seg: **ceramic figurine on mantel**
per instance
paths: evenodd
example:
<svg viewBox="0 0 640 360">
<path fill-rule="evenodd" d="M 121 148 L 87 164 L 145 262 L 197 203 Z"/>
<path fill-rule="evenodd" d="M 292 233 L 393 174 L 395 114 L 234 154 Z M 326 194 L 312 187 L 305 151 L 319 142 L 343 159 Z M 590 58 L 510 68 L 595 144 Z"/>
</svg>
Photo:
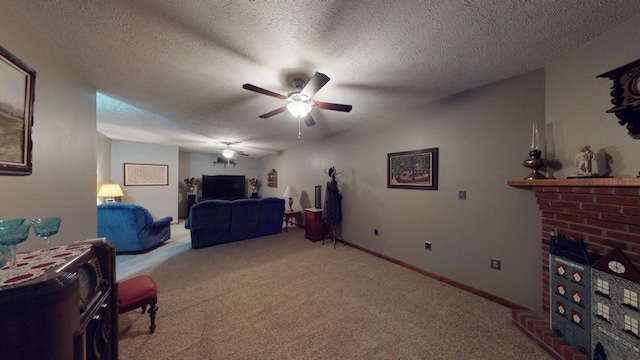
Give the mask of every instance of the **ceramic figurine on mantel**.
<svg viewBox="0 0 640 360">
<path fill-rule="evenodd" d="M 579 146 L 579 150 L 575 157 L 575 165 L 578 169 L 578 173 L 576 177 L 599 177 L 598 173 L 593 173 L 592 168 L 592 161 L 596 159 L 596 154 L 590 149 L 590 145 Z"/>
<path fill-rule="evenodd" d="M 538 125 L 535 121 L 532 126 L 532 137 L 531 146 L 529 154 L 529 159 L 523 161 L 523 166 L 527 167 L 532 169 L 532 171 L 528 176 L 523 179 L 527 180 L 542 179 L 547 179 L 544 175 L 539 172 L 539 169 L 546 166 L 548 162 L 546 159 L 541 158 L 540 144 L 539 141 Z"/>
</svg>

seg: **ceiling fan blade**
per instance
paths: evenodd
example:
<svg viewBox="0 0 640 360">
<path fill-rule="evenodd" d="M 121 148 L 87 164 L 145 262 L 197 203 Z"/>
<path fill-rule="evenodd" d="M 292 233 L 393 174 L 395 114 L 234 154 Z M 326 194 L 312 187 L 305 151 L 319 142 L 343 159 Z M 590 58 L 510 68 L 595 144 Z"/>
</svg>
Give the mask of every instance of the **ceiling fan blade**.
<svg viewBox="0 0 640 360">
<path fill-rule="evenodd" d="M 351 105 L 338 104 L 315 101 L 313 102 L 316 103 L 318 109 L 332 110 L 336 111 L 349 112 L 353 109 Z"/>
<path fill-rule="evenodd" d="M 314 120 L 311 115 L 312 114 L 309 114 L 303 119 L 305 123 L 308 127 L 313 126 L 316 124 Z"/>
<path fill-rule="evenodd" d="M 249 90 L 252 91 L 266 95 L 275 97 L 281 99 L 286 99 L 288 98 L 284 95 L 279 94 L 247 83 L 243 85 L 243 89 Z"/>
<path fill-rule="evenodd" d="M 301 95 L 306 95 L 309 99 L 319 91 L 330 79 L 328 76 L 322 73 L 316 72 L 314 75 L 307 83 L 301 91 Z"/>
<path fill-rule="evenodd" d="M 282 107 L 267 113 L 263 114 L 258 117 L 262 118 L 268 118 L 283 112 L 287 110 L 287 109 L 286 105 Z"/>
<path fill-rule="evenodd" d="M 235 154 L 241 156 L 249 156 L 249 155 L 243 152 L 235 151 Z"/>
</svg>

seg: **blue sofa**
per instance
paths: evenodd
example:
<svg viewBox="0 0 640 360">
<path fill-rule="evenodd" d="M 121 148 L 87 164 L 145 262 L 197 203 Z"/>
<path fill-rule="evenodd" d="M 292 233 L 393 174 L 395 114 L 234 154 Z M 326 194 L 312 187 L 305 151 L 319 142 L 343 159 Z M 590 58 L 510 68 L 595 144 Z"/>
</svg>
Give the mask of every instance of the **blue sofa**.
<svg viewBox="0 0 640 360">
<path fill-rule="evenodd" d="M 260 199 L 242 199 L 230 201 L 226 200 L 207 200 L 197 203 L 191 208 L 188 220 L 185 224 L 185 228 L 190 229 L 191 237 L 191 247 L 195 249 L 245 239 L 280 233 L 282 229 L 282 225 L 285 206 L 285 199 L 268 197 Z"/>
<path fill-rule="evenodd" d="M 98 205 L 97 215 L 98 231 L 98 237 L 104 237 L 110 242 L 114 244 L 116 253 L 140 252 L 158 246 L 171 237 L 170 223 L 174 219 L 169 216 L 154 221 L 152 216 L 147 209 L 139 205 L 113 202 Z"/>
</svg>

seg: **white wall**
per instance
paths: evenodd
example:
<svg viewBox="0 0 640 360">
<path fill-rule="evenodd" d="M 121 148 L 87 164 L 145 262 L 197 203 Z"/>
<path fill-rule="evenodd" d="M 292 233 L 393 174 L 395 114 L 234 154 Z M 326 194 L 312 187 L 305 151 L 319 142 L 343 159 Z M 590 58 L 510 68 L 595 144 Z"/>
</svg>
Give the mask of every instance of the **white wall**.
<svg viewBox="0 0 640 360">
<path fill-rule="evenodd" d="M 640 14 L 625 23 L 583 46 L 571 52 L 546 67 L 546 115 L 548 138 L 548 157 L 559 161 L 562 165 L 560 169 L 551 169 L 550 174 L 558 179 L 577 173 L 574 162 L 574 157 L 580 145 L 591 145 L 598 158 L 593 170 L 605 173 L 605 162 L 608 156 L 613 177 L 636 177 L 640 169 L 640 141 L 632 139 L 627 133 L 626 127 L 620 126 L 616 115 L 604 113 L 612 107 L 610 93 L 613 82 L 608 79 L 595 77 L 639 58 L 640 37 L 637 32 L 640 27 Z"/>
<path fill-rule="evenodd" d="M 101 185 L 104 184 L 111 183 L 111 139 L 98 132 L 96 134 L 96 157 L 97 161 L 96 168 L 96 195 L 99 190 Z M 105 201 L 101 198 L 97 198 L 96 203 L 99 204 Z"/>
<path fill-rule="evenodd" d="M 64 56 L 48 42 L 44 34 L 8 0 L 0 4 L 0 44 L 6 49 L 36 71 L 33 138 L 33 174 L 29 176 L 0 176 L 0 196 L 2 203 L 0 210 L 0 218 L 28 218 L 54 216 L 61 216 L 63 220 L 59 233 L 52 238 L 52 245 L 65 244 L 96 236 L 96 130 L 95 89 L 72 67 Z M 29 240 L 18 246 L 18 251 L 28 251 L 42 248 L 45 243 L 31 232 Z"/>
<path fill-rule="evenodd" d="M 337 178 L 343 197 L 341 232 L 345 240 L 456 281 L 460 282 L 534 309 L 541 309 L 541 225 L 540 214 L 532 192 L 507 186 L 507 180 L 524 178 L 530 171 L 520 164 L 528 157 L 532 121 L 544 122 L 544 71 L 537 71 L 445 99 L 437 103 L 404 112 L 314 143 L 306 142 L 281 154 L 263 158 L 261 179 L 271 167 L 278 170 L 278 188 L 266 188 L 263 194 L 281 197 L 287 184 L 292 184 L 302 191 L 301 198 L 297 199 L 294 208 L 300 209 L 313 205 L 313 187 L 322 183 L 324 196 L 329 178 L 324 171 L 332 166 L 345 173 Z M 439 187 L 438 191 L 387 189 L 387 153 L 432 148 L 440 148 L 439 171 Z M 502 259 L 502 271 L 490 270 L 490 258 Z M 458 200 L 458 190 L 467 190 L 467 200 Z M 433 249 L 430 253 L 424 249 L 424 241 L 431 241 Z M 379 236 L 374 236 L 374 229 L 379 229 Z"/>
<path fill-rule="evenodd" d="M 117 140 L 112 140 L 111 147 L 111 181 L 121 185 L 124 195 L 122 202 L 138 204 L 144 206 L 151 214 L 155 220 L 172 215 L 174 222 L 178 222 L 178 208 L 179 186 L 180 181 L 178 171 L 179 152 L 178 147 Z M 169 165 L 169 184 L 160 186 L 124 186 L 124 163 Z"/>
</svg>

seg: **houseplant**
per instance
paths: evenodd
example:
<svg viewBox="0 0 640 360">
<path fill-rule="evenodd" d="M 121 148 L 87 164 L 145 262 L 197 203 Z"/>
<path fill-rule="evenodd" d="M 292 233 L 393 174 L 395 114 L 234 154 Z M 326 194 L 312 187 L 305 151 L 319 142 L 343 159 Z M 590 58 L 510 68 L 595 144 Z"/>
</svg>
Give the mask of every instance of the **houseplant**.
<svg viewBox="0 0 640 360">
<path fill-rule="evenodd" d="M 257 189 L 258 188 L 260 184 L 260 180 L 257 178 L 251 178 L 250 180 L 249 178 L 249 183 L 252 187 L 252 196 L 253 197 L 257 197 Z M 253 196 L 253 194 L 256 194 L 255 196 Z"/>
<path fill-rule="evenodd" d="M 200 181 L 197 179 L 193 177 L 189 178 L 185 178 L 184 181 L 185 186 L 187 189 L 189 195 L 194 195 L 196 186 L 200 184 Z"/>
</svg>

